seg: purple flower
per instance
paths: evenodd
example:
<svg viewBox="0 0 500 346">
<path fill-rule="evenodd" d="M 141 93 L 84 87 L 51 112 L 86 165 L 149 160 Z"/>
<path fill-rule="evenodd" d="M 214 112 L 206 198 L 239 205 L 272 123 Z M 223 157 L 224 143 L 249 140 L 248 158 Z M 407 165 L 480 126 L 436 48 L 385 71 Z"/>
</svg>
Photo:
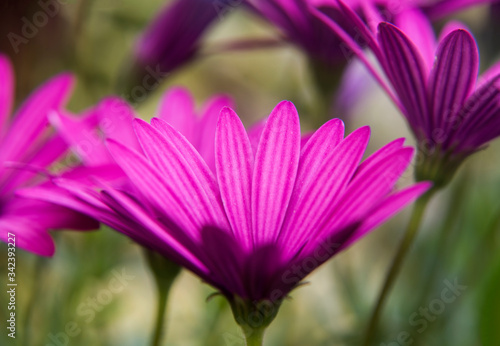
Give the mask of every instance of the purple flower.
<svg viewBox="0 0 500 346">
<path fill-rule="evenodd" d="M 179 132 L 163 119 L 153 118 L 150 125 L 141 119 L 134 119 L 134 127 L 141 150 L 134 150 L 116 140 L 108 140 L 109 152 L 128 177 L 134 188 L 118 189 L 103 183 L 99 189 L 67 179 L 59 179 L 56 183 L 73 196 L 72 204 L 76 210 L 85 210 L 95 218 L 185 267 L 216 288 L 229 299 L 234 309 L 258 309 L 265 300 L 277 305 L 308 274 L 335 254 L 349 246 L 430 188 L 428 183 L 420 183 L 400 191 L 394 191 L 395 184 L 410 162 L 413 150 L 403 146 L 402 138 L 391 142 L 360 164 L 370 136 L 369 127 L 362 127 L 345 138 L 343 124 L 339 119 L 330 120 L 305 141 L 301 139 L 298 114 L 292 103 L 284 101 L 273 110 L 261 132 L 256 150 L 236 113 L 229 108 L 221 110 L 215 130 L 215 173 L 211 170 L 197 149 Z M 250 323 L 240 315 L 239 324 Z M 267 317 L 269 323 L 276 313 Z"/>
<path fill-rule="evenodd" d="M 207 30 L 217 19 L 229 10 L 231 1 L 227 0 L 175 0 L 163 8 L 158 15 L 149 25 L 141 36 L 136 45 L 135 52 L 136 59 L 140 66 L 148 66 L 152 67 L 159 66 L 159 69 L 164 73 L 170 72 L 191 60 L 198 51 L 200 40 Z"/>
<path fill-rule="evenodd" d="M 433 180 L 438 187 L 447 183 L 465 157 L 480 149 L 491 140 L 500 135 L 500 64 L 495 65 L 484 73 L 478 81 L 478 50 L 474 39 L 468 31 L 460 27 L 459 23 L 452 23 L 444 29 L 437 43 L 429 23 L 421 13 L 415 10 L 405 12 L 405 21 L 401 22 L 401 28 L 385 22 L 379 24 L 377 38 L 348 7 L 344 7 L 346 14 L 359 29 L 368 45 L 375 55 L 389 81 L 388 85 L 375 71 L 374 73 L 385 89 L 405 116 L 418 141 L 419 153 L 423 156 L 417 167 L 417 178 L 423 180 Z M 359 47 L 345 35 L 344 37 L 349 44 L 374 72 L 374 67 L 364 56 Z M 333 29 L 338 32 L 338 28 L 330 22 Z M 327 23 L 329 19 L 318 13 Z"/>
<path fill-rule="evenodd" d="M 70 75 L 62 74 L 53 78 L 34 91 L 19 108 L 11 120 L 10 114 L 14 98 L 14 80 L 12 67 L 5 56 L 0 55 L 0 231 L 0 239 L 7 241 L 8 233 L 15 234 L 16 246 L 39 255 L 50 256 L 54 251 L 54 244 L 48 232 L 49 229 L 68 228 L 84 230 L 97 228 L 98 224 L 87 217 L 64 207 L 42 201 L 17 196 L 16 191 L 21 188 L 41 183 L 45 180 L 39 173 L 45 171 L 65 153 L 67 146 L 62 137 L 54 133 L 49 127 L 48 117 L 49 113 L 62 108 L 70 92 L 73 81 Z"/>
</svg>

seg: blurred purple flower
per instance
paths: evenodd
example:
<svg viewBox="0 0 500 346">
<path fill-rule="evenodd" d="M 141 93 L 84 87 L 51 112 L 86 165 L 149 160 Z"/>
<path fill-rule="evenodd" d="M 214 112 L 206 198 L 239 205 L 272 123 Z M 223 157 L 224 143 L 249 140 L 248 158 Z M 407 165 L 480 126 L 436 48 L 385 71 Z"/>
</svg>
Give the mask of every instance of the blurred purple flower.
<svg viewBox="0 0 500 346">
<path fill-rule="evenodd" d="M 417 178 L 424 180 L 433 180 L 437 186 L 442 186 L 449 181 L 460 164 L 467 156 L 480 149 L 491 140 L 500 135 L 500 64 L 495 65 L 484 73 L 478 81 L 478 51 L 474 38 L 459 23 L 453 22 L 444 28 L 437 44 L 429 21 L 417 9 L 404 12 L 405 20 L 401 21 L 401 28 L 385 22 L 379 23 L 377 38 L 353 11 L 345 6 L 345 13 L 359 29 L 368 45 L 375 55 L 389 81 L 389 85 L 378 74 L 357 45 L 345 35 L 346 41 L 351 47 L 372 70 L 384 88 L 405 116 L 419 143 L 419 151 L 423 156 L 417 167 Z M 316 13 L 338 33 L 338 29 L 326 16 Z"/>
<path fill-rule="evenodd" d="M 67 74 L 58 75 L 41 86 L 30 95 L 19 108 L 11 120 L 10 115 L 14 98 L 14 79 L 12 67 L 6 56 L 0 55 L 0 231 L 0 239 L 7 242 L 8 233 L 15 234 L 16 246 L 39 255 L 50 256 L 54 251 L 54 243 L 47 230 L 51 229 L 68 228 L 86 230 L 98 228 L 98 224 L 87 217 L 61 206 L 37 200 L 28 199 L 16 195 L 16 191 L 21 188 L 41 183 L 45 180 L 39 173 L 47 170 L 66 152 L 67 146 L 63 138 L 49 129 L 48 114 L 62 108 L 72 88 L 73 78 Z"/>
<path fill-rule="evenodd" d="M 135 188 L 123 190 L 102 183 L 100 190 L 64 178 L 55 182 L 74 196 L 73 205 L 77 210 L 85 210 L 101 221 L 192 271 L 205 281 L 221 291 L 238 310 L 240 302 L 252 310 L 265 299 L 277 304 L 313 270 L 393 215 L 428 189 L 429 183 L 421 183 L 397 192 L 393 191 L 396 182 L 409 164 L 413 150 L 403 146 L 403 140 L 399 139 L 387 145 L 360 164 L 370 136 L 369 127 L 362 127 L 345 138 L 343 124 L 339 119 L 330 120 L 305 141 L 301 140 L 299 120 L 295 107 L 289 102 L 282 102 L 273 110 L 261 132 L 257 149 L 252 148 L 251 140 L 237 115 L 228 107 L 221 111 L 215 130 L 215 173 L 191 142 L 163 119 L 153 118 L 149 124 L 139 119 L 134 119 L 134 126 L 141 149 L 136 151 L 115 140 L 107 140 L 110 154 L 127 175 Z M 181 101 L 177 109 L 186 106 Z M 38 197 L 47 198 L 46 192 Z"/>
<path fill-rule="evenodd" d="M 135 50 L 135 55 L 139 66 L 147 66 L 154 67 L 159 66 L 159 68 L 164 74 L 170 72 L 191 60 L 197 52 L 199 47 L 201 37 L 205 34 L 206 30 L 225 12 L 226 7 L 230 7 L 230 3 L 235 2 L 228 0 L 175 0 L 164 8 L 145 30 L 137 42 Z"/>
</svg>

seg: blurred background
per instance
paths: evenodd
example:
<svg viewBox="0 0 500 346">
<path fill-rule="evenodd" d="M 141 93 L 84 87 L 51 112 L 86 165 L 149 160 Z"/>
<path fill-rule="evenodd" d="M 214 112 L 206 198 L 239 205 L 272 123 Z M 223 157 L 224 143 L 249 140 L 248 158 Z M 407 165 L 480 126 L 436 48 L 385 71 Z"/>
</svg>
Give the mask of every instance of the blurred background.
<svg viewBox="0 0 500 346">
<path fill-rule="evenodd" d="M 280 37 L 278 30 L 248 11 L 236 6 L 215 21 L 202 39 L 200 51 L 190 62 L 168 72 L 162 83 L 147 96 L 135 97 L 126 88 L 134 62 L 134 44 L 148 24 L 169 1 L 144 1 L 122 0 L 6 1 L 0 5 L 0 50 L 11 58 L 15 68 L 17 105 L 41 82 L 60 71 L 73 71 L 78 82 L 69 104 L 70 111 L 81 112 L 109 94 L 118 94 L 134 105 L 138 115 L 146 120 L 154 116 L 160 98 L 169 87 L 180 85 L 190 89 L 199 104 L 215 93 L 227 93 L 235 99 L 238 113 L 247 126 L 265 117 L 280 100 L 288 99 L 298 107 L 304 132 L 313 129 L 330 117 L 323 110 L 305 54 L 294 45 L 279 43 L 242 49 L 227 49 L 227 43 L 250 39 L 272 42 Z M 468 159 L 450 186 L 435 198 L 425 217 L 425 222 L 386 307 L 379 332 L 380 345 L 472 345 L 500 345 L 500 170 L 499 157 L 500 143 L 497 139 L 491 146 Z M 103 226 L 100 231 L 84 233 L 70 232 L 53 232 L 57 246 L 55 257 L 42 259 L 21 250 L 17 252 L 18 308 L 17 345 L 148 345 L 152 331 L 156 300 L 153 279 L 144 261 L 140 247 L 118 233 Z M 357 345 L 388 266 L 408 220 L 409 208 L 309 276 L 309 284 L 293 291 L 266 334 L 266 345 Z M 205 300 L 214 290 L 185 270 L 174 284 L 169 300 L 167 345 L 244 345 L 244 340 L 226 302 L 221 297 Z M 404 120 L 377 85 L 368 79 L 363 82 L 363 96 L 345 112 L 333 114 L 345 120 L 348 131 L 363 125 L 371 125 L 372 136 L 367 155 L 392 140 L 404 136 L 413 144 Z M 454 15 L 468 24 L 479 44 L 483 70 L 499 58 L 500 44 L 499 37 L 500 7 L 484 5 Z M 441 296 L 443 290 L 458 283 L 459 287 L 452 302 L 444 303 Z M 7 294 L 0 294 L 0 320 L 6 321 Z M 0 332 L 0 345 L 13 344 L 5 329 Z M 7 278 L 7 260 L 0 260 L 0 278 Z M 400 183 L 401 187 L 411 184 L 413 174 L 409 170 Z M 2 258 L 6 259 L 6 244 L 0 244 Z M 437 30 L 444 24 L 443 20 L 435 24 Z"/>
</svg>

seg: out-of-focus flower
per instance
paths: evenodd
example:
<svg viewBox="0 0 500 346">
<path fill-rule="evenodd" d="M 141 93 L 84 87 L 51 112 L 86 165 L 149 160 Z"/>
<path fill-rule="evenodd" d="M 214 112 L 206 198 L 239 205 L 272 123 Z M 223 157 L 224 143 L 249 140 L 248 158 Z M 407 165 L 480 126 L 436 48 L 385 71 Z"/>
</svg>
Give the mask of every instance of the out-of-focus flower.
<svg viewBox="0 0 500 346">
<path fill-rule="evenodd" d="M 214 1 L 200 0 L 175 0 L 163 8 L 157 16 L 149 25 L 137 40 L 134 51 L 134 60 L 130 76 L 125 84 L 127 91 L 137 85 L 143 85 L 149 92 L 170 73 L 191 61 L 199 51 L 201 39 L 209 28 L 216 20 L 220 19 L 235 6 L 231 0 L 218 0 Z M 153 77 L 155 81 L 146 81 Z"/>
<path fill-rule="evenodd" d="M 45 180 L 39 173 L 45 171 L 61 157 L 67 149 L 67 145 L 61 136 L 53 133 L 49 126 L 48 116 L 51 112 L 61 109 L 69 95 L 73 81 L 70 75 L 62 74 L 53 78 L 41 86 L 28 97 L 10 119 L 10 114 L 14 97 L 14 78 L 10 63 L 5 56 L 0 55 L 0 231 L 0 239 L 7 242 L 9 232 L 15 234 L 16 246 L 39 255 L 50 256 L 54 251 L 54 243 L 47 230 L 66 228 L 85 230 L 98 228 L 97 222 L 81 214 L 55 204 L 16 196 L 16 191 L 20 188 L 41 183 Z"/>
<path fill-rule="evenodd" d="M 395 183 L 410 162 L 413 150 L 403 146 L 403 140 L 397 140 L 387 145 L 360 164 L 370 134 L 369 127 L 362 127 L 345 138 L 343 124 L 338 118 L 328 122 L 302 143 L 298 115 L 292 103 L 284 101 L 274 109 L 262 130 L 256 151 L 252 147 L 251 141 L 237 114 L 227 107 L 221 111 L 215 131 L 215 173 L 211 170 L 196 148 L 179 132 L 162 119 L 152 118 L 151 125 L 139 119 L 134 120 L 134 127 L 142 149 L 138 152 L 115 140 L 108 140 L 110 154 L 127 175 L 135 188 L 123 190 L 104 184 L 98 189 L 66 179 L 55 182 L 74 196 L 76 210 L 87 209 L 94 217 L 192 271 L 227 297 L 238 321 L 243 327 L 254 328 L 256 323 L 268 324 L 273 319 L 282 300 L 308 274 L 335 254 L 344 249 L 429 189 L 429 183 L 420 183 L 400 191 L 394 192 Z M 40 198 L 47 198 L 47 194 L 40 194 Z"/>
<path fill-rule="evenodd" d="M 452 23 L 444 28 L 438 43 L 428 21 L 420 12 L 413 10 L 405 12 L 406 21 L 402 21 L 401 28 L 385 22 L 378 25 L 378 37 L 375 36 L 349 8 L 345 7 L 346 14 L 358 28 L 379 62 L 391 85 L 386 84 L 379 75 L 379 80 L 405 116 L 419 143 L 419 150 L 422 155 L 416 170 L 417 178 L 421 180 L 433 180 L 438 188 L 445 185 L 465 158 L 481 148 L 492 139 L 500 135 L 500 64 L 495 65 L 484 73 L 477 82 L 478 68 L 478 51 L 474 38 L 458 23 Z M 347 40 L 354 50 L 358 50 L 358 54 L 362 54 L 354 42 Z M 330 20 L 318 13 L 326 22 Z"/>
</svg>

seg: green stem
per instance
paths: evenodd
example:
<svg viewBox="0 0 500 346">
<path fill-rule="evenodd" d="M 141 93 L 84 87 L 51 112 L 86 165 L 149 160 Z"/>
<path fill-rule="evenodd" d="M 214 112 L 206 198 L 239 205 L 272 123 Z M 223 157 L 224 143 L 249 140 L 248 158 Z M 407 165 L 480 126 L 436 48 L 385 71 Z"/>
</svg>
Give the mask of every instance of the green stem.
<svg viewBox="0 0 500 346">
<path fill-rule="evenodd" d="M 264 337 L 265 327 L 261 328 L 259 328 L 247 330 L 244 330 L 245 337 L 246 341 L 246 346 L 262 346 Z"/>
<path fill-rule="evenodd" d="M 158 299 L 156 319 L 153 337 L 151 344 L 153 346 L 159 346 L 165 337 L 165 318 L 167 307 L 167 303 L 170 290 L 175 279 L 180 271 L 180 267 L 162 256 L 149 250 L 145 250 L 146 255 L 150 269 L 154 275 L 156 285 L 158 293 Z"/>
<path fill-rule="evenodd" d="M 404 236 L 401 242 L 385 279 L 383 287 L 378 297 L 376 305 L 371 315 L 365 335 L 363 345 L 369 346 L 374 339 L 376 330 L 382 309 L 392 287 L 399 273 L 402 264 L 411 246 L 420 226 L 424 212 L 434 192 L 434 189 L 432 189 L 418 199 L 415 204 L 413 210 L 409 223 Z"/>
<path fill-rule="evenodd" d="M 157 346 L 161 345 L 161 342 L 165 334 L 165 316 L 168 298 L 170 287 L 166 289 L 161 289 L 158 286 L 158 295 L 159 293 L 158 301 L 156 319 L 154 333 L 153 340 L 151 344 L 153 346 Z"/>
</svg>

